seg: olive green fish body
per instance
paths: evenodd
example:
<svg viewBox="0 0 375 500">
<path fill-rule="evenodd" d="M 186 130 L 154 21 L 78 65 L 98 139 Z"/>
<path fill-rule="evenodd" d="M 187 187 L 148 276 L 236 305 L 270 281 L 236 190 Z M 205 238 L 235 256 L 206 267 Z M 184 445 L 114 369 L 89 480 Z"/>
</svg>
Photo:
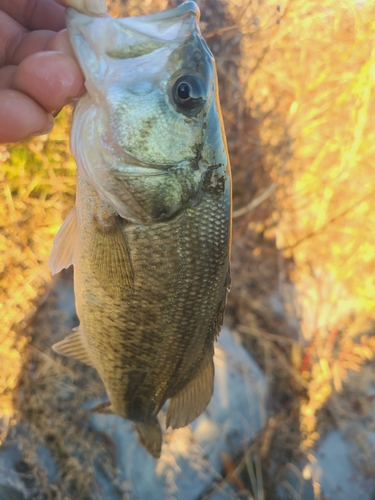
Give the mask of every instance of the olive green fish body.
<svg viewBox="0 0 375 500">
<path fill-rule="evenodd" d="M 71 136 L 71 148 L 78 167 L 77 201 L 75 207 L 64 223 L 55 240 L 50 262 L 53 273 L 73 263 L 76 304 L 80 325 L 71 335 L 54 346 L 57 352 L 74 357 L 96 368 L 104 382 L 113 412 L 136 423 L 142 442 L 155 457 L 159 456 L 161 447 L 161 429 L 156 415 L 168 399 L 167 425 L 177 428 L 188 424 L 204 411 L 212 395 L 214 374 L 213 345 L 222 323 L 229 282 L 231 223 L 231 182 L 228 156 L 218 97 L 216 72 L 212 55 L 200 34 L 197 24 L 199 10 L 194 2 L 186 2 L 173 11 L 130 19 L 92 18 L 68 9 L 67 22 L 72 44 L 86 77 L 87 95 L 80 100 L 75 111 Z"/>
</svg>

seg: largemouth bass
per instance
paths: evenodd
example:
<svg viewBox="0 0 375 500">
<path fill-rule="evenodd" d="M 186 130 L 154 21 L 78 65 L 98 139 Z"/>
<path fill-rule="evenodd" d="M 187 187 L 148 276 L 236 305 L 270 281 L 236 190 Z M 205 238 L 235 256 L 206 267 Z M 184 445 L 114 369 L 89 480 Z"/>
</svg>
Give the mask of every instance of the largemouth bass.
<svg viewBox="0 0 375 500">
<path fill-rule="evenodd" d="M 56 352 L 74 357 L 96 368 L 105 385 L 113 412 L 136 423 L 142 442 L 156 458 L 161 454 L 162 433 L 157 414 L 169 399 L 166 425 L 176 429 L 190 423 L 204 411 L 212 396 L 214 375 L 213 344 L 221 328 L 228 288 L 231 232 L 231 183 L 229 163 L 218 95 L 218 87 L 214 59 L 199 31 L 199 10 L 195 2 L 189 1 L 173 10 L 134 18 L 89 17 L 72 9 L 67 9 L 67 25 L 73 47 L 86 79 L 87 94 L 79 102 L 74 113 L 70 145 L 78 168 L 76 205 L 56 236 L 50 260 L 53 274 L 73 263 L 76 306 L 80 325 L 70 336 L 53 346 Z"/>
</svg>

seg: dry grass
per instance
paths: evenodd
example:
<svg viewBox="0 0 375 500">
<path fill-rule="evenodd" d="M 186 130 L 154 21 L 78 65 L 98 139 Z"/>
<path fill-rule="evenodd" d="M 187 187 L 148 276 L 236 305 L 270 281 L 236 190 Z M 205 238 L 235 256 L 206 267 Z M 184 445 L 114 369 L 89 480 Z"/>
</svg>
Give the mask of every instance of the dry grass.
<svg viewBox="0 0 375 500">
<path fill-rule="evenodd" d="M 32 139 L 26 144 L 7 146 L 0 146 L 0 189 L 2 201 L 0 208 L 0 250 L 2 257 L 0 261 L 0 319 L 2 327 L 0 334 L 0 402 L 1 414 L 5 425 L 13 415 L 12 402 L 12 391 L 16 386 L 23 359 L 23 353 L 29 339 L 22 334 L 22 322 L 35 311 L 36 301 L 51 280 L 48 261 L 53 239 L 68 209 L 73 203 L 75 179 L 75 165 L 68 152 L 68 140 L 67 131 L 70 114 L 67 110 L 58 117 L 56 126 L 49 136 Z M 6 425 L 0 435 L 0 442 L 6 430 Z"/>
<path fill-rule="evenodd" d="M 373 330 L 375 286 L 375 235 L 372 229 L 375 222 L 374 186 L 375 182 L 375 149 L 374 145 L 375 113 L 375 41 L 374 4 L 366 1 L 361 8 L 352 1 L 335 2 L 328 0 L 317 3 L 293 0 L 284 6 L 281 23 L 269 33 L 266 54 L 247 84 L 246 90 L 249 102 L 259 102 L 262 112 L 272 111 L 272 118 L 262 124 L 261 136 L 266 144 L 278 141 L 278 128 L 287 130 L 292 142 L 292 154 L 280 168 L 272 168 L 271 175 L 278 185 L 276 242 L 279 250 L 284 256 L 293 260 L 293 267 L 289 275 L 295 285 L 298 316 L 301 331 L 302 355 L 294 358 L 294 364 L 308 382 L 308 402 L 301 407 L 301 427 L 307 434 L 304 444 L 309 447 L 317 436 L 315 415 L 334 390 L 340 392 L 349 370 L 360 370 L 365 361 L 373 359 L 375 351 L 375 338 Z M 250 51 L 252 46 L 244 41 L 244 51 Z"/>
</svg>

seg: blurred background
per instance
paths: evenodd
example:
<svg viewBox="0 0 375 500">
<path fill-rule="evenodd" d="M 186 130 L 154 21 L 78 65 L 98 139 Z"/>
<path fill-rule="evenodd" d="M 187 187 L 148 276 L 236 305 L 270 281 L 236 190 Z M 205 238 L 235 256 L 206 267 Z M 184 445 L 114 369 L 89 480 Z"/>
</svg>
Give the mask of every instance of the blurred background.
<svg viewBox="0 0 375 500">
<path fill-rule="evenodd" d="M 235 456 L 222 455 L 221 480 L 231 483 L 233 498 L 375 499 L 375 197 L 375 8 L 373 0 L 249 0 L 201 0 L 201 29 L 217 61 L 221 101 L 233 173 L 233 236 L 232 285 L 225 322 L 263 371 L 267 385 L 266 416 L 264 428 Z M 85 415 L 81 407 L 85 394 L 104 393 L 97 378 L 80 365 L 72 371 L 73 364 L 50 356 L 51 328 L 69 330 L 72 325 L 63 325 L 64 297 L 55 302 L 57 281 L 52 279 L 47 263 L 54 236 L 75 202 L 75 164 L 69 153 L 68 138 L 72 109 L 62 110 L 51 133 L 17 145 L 0 145 L 0 423 L 0 442 L 21 441 L 24 454 L 16 460 L 22 474 L 31 478 L 26 488 L 30 498 L 57 499 L 98 498 L 91 493 L 92 471 L 82 464 L 98 438 L 81 438 L 87 444 L 79 451 L 67 448 L 68 437 Z M 329 445 L 349 457 L 338 478 L 360 482 L 363 496 L 355 496 L 343 488 L 325 494 L 318 457 L 320 446 L 338 432 L 340 436 Z M 39 470 L 29 443 L 49 427 L 49 434 L 43 436 L 57 462 L 64 464 L 54 485 L 41 465 Z M 116 1 L 111 2 L 112 15 L 138 15 L 177 6 L 175 0 Z M 74 395 L 62 410 L 53 400 L 57 377 Z M 111 445 L 107 443 L 108 469 L 114 478 L 116 466 L 111 462 Z M 60 280 L 71 284 L 71 273 L 65 272 Z M 249 473 L 249 458 L 255 469 Z"/>
</svg>

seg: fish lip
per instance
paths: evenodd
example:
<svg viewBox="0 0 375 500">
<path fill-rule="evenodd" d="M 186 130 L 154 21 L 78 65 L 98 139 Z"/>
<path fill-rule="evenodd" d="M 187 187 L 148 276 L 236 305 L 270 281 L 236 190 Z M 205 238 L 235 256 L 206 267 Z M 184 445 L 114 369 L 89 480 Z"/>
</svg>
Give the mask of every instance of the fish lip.
<svg viewBox="0 0 375 500">
<path fill-rule="evenodd" d="M 79 61 L 78 47 L 87 46 L 85 50 L 86 55 L 94 54 L 118 58 L 135 58 L 135 53 L 128 56 L 122 54 L 126 54 L 132 46 L 147 47 L 148 42 L 155 45 L 146 50 L 150 52 L 164 45 L 174 43 L 179 45 L 194 33 L 199 32 L 198 23 L 200 16 L 200 11 L 198 6 L 194 1 L 190 0 L 173 9 L 141 16 L 114 18 L 108 14 L 101 16 L 90 16 L 79 12 L 72 7 L 66 8 L 66 22 L 73 49 Z M 112 51 L 119 52 L 120 56 L 113 56 Z M 99 66 L 104 63 L 96 62 Z"/>
<path fill-rule="evenodd" d="M 195 15 L 199 21 L 200 15 L 200 10 L 197 4 L 193 1 L 189 0 L 180 5 L 173 9 L 167 10 L 162 12 L 158 12 L 146 15 L 139 16 L 135 16 L 133 19 L 141 21 L 153 21 L 166 20 L 173 19 L 184 16 L 187 14 L 195 14 Z"/>
<path fill-rule="evenodd" d="M 195 14 L 199 20 L 200 14 L 200 10 L 196 2 L 192 0 L 188 0 L 175 8 L 160 12 L 153 13 L 145 15 L 137 16 L 132 16 L 131 18 L 136 20 L 148 22 L 150 20 L 154 21 L 172 19 L 183 16 L 187 14 Z M 74 16 L 77 11 L 72 7 L 67 7 L 66 13 L 69 17 Z M 111 17 L 107 14 L 100 16 L 85 16 L 92 18 L 102 18 Z"/>
<path fill-rule="evenodd" d="M 189 0 L 173 9 L 144 15 L 120 18 L 123 22 L 129 21 L 129 23 L 133 24 L 133 22 L 156 22 L 174 19 L 185 16 L 188 14 L 194 14 L 198 21 L 200 18 L 200 10 L 197 4 L 193 0 Z M 94 20 L 102 20 L 112 17 L 107 14 L 100 16 L 90 16 L 81 13 L 71 7 L 66 7 L 66 18 L 68 22 L 78 17 L 82 20 L 86 18 L 86 24 L 90 23 Z"/>
</svg>

